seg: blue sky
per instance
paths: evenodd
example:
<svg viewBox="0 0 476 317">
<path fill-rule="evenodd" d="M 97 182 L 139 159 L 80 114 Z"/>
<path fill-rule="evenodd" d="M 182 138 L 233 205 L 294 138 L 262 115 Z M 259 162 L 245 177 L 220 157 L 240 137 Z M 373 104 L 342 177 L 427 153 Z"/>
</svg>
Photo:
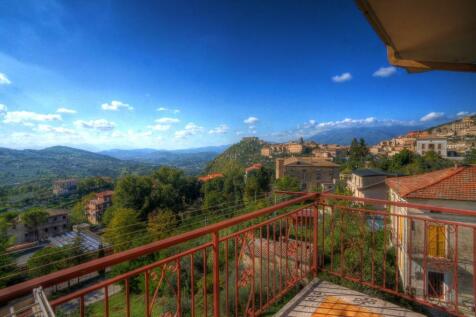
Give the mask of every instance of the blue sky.
<svg viewBox="0 0 476 317">
<path fill-rule="evenodd" d="M 0 146 L 19 148 L 39 148 L 58 144 L 94 149 L 151 147 L 169 149 L 228 144 L 250 134 L 274 141 L 310 135 L 325 129 L 353 126 L 404 125 L 431 124 L 454 118 L 460 113 L 476 111 L 476 73 L 434 72 L 411 74 L 388 66 L 384 46 L 352 1 L 155 1 L 151 2 L 119 1 L 12 1 L 0 2 Z"/>
</svg>

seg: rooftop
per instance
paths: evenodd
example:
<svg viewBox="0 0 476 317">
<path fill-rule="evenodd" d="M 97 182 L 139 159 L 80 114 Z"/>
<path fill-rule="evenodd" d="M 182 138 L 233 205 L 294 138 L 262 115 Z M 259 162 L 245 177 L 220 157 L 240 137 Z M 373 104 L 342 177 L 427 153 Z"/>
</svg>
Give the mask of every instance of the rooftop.
<svg viewBox="0 0 476 317">
<path fill-rule="evenodd" d="M 292 158 L 288 158 L 284 159 L 284 165 L 287 166 L 291 166 L 302 165 L 307 166 L 326 167 L 339 167 L 339 165 L 330 161 L 321 159 L 317 159 L 312 157 L 290 157 Z"/>
<path fill-rule="evenodd" d="M 388 178 L 386 184 L 400 196 L 406 198 L 429 199 L 440 199 L 466 201 L 476 201 L 476 165 L 469 165 L 471 166 L 454 167 L 435 171 L 419 175 L 402 177 Z"/>
<path fill-rule="evenodd" d="M 352 172 L 352 173 L 358 176 L 363 177 L 382 176 L 388 176 L 393 175 L 380 169 L 357 169 Z"/>
</svg>

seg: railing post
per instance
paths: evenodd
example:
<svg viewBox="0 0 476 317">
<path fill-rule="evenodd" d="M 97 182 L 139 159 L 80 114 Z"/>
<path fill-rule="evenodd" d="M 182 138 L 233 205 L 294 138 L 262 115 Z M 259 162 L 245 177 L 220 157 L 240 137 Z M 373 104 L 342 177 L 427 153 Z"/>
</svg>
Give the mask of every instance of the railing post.
<svg viewBox="0 0 476 317">
<path fill-rule="evenodd" d="M 213 317 L 220 317 L 220 310 L 219 312 L 220 305 L 220 300 L 219 273 L 219 236 L 218 231 L 212 232 L 213 254 L 213 308 L 214 306 L 213 313 Z"/>
<path fill-rule="evenodd" d="M 319 212 L 318 208 L 318 204 L 317 201 L 314 205 L 313 210 L 313 265 L 314 275 L 316 278 L 318 271 L 318 222 Z"/>
</svg>

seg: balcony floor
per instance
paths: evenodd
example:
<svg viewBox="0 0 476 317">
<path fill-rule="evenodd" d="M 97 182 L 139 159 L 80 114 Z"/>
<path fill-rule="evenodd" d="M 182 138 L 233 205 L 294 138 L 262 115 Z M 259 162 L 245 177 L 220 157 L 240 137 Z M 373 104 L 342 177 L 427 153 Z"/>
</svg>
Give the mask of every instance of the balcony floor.
<svg viewBox="0 0 476 317">
<path fill-rule="evenodd" d="M 423 317 L 423 315 L 382 300 L 332 283 L 315 279 L 281 309 L 274 317 L 307 317 L 338 316 L 349 317 L 354 316 L 367 317 L 373 317 L 390 316 L 395 317 L 399 316 L 418 317 Z"/>
</svg>

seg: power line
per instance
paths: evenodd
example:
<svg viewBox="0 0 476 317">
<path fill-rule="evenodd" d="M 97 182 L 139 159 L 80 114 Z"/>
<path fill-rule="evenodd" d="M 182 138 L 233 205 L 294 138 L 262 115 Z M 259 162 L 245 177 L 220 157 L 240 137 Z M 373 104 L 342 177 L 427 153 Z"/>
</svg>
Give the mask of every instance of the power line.
<svg viewBox="0 0 476 317">
<path fill-rule="evenodd" d="M 34 272 L 41 268 L 53 265 L 57 263 L 64 262 L 80 257 L 99 252 L 108 248 L 104 247 L 97 250 L 86 252 L 82 254 L 70 257 L 56 261 L 43 265 L 36 267 L 30 270 L 28 269 L 21 271 L 19 270 L 12 274 L 6 276 L 0 277 L 0 280 L 10 278 L 18 275 L 24 273 L 23 271 Z M 207 221 L 205 218 L 204 220 L 198 221 L 181 226 L 173 228 L 167 231 L 164 231 L 164 233 L 168 233 L 196 225 Z M 133 240 L 111 246 L 115 247 L 138 241 L 146 237 L 141 237 Z M 240 210 L 236 210 L 222 215 L 223 216 L 233 215 L 234 214 L 240 212 Z M 279 201 L 284 200 L 285 196 L 284 198 Z M 142 231 L 144 230 L 139 230 Z"/>
</svg>

